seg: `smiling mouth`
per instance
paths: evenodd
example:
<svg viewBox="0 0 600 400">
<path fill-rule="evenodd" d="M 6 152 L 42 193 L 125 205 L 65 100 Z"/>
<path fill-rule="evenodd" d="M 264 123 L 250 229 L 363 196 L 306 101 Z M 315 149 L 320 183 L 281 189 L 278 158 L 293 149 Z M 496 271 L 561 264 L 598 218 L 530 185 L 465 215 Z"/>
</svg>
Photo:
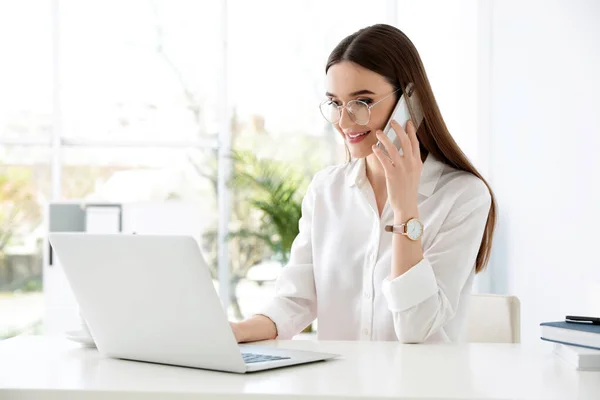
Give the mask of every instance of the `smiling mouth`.
<svg viewBox="0 0 600 400">
<path fill-rule="evenodd" d="M 362 132 L 362 133 L 350 134 L 346 135 L 350 138 L 353 139 L 363 136 L 365 136 L 370 133 L 370 129 L 369 131 Z"/>
</svg>

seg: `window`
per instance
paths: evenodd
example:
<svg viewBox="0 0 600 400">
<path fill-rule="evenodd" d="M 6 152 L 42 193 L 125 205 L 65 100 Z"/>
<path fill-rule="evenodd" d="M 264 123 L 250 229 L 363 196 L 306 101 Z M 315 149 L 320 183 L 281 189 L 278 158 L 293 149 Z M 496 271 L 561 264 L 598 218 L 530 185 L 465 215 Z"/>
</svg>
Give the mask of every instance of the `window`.
<svg viewBox="0 0 600 400">
<path fill-rule="evenodd" d="M 202 246 L 215 278 L 229 287 L 221 293 L 231 319 L 244 318 L 257 310 L 272 295 L 273 282 L 286 258 L 282 250 L 259 242 L 229 240 L 227 252 L 230 265 L 227 274 L 219 274 L 218 223 L 230 215 L 229 232 L 262 228 L 260 216 L 246 200 L 255 194 L 252 189 L 241 190 L 232 183 L 228 191 L 218 193 L 219 181 L 229 168 L 229 154 L 223 154 L 230 140 L 234 152 L 283 163 L 306 180 L 297 188 L 300 195 L 311 176 L 324 166 L 344 160 L 343 142 L 317 110 L 324 96 L 324 67 L 329 52 L 345 36 L 365 26 L 381 22 L 394 22 L 392 1 L 379 0 L 368 5 L 356 0 L 323 2 L 315 0 L 293 3 L 270 0 L 250 1 L 197 1 L 135 0 L 123 2 L 48 0 L 39 2 L 25 1 L 0 5 L 0 48 L 8 61 L 0 65 L 0 146 L 1 176 L 10 176 L 11 185 L 18 181 L 35 194 L 36 201 L 11 241 L 17 246 L 46 240 L 42 206 L 47 201 L 78 201 L 173 204 L 174 200 L 198 205 Z M 8 314 L 1 308 L 2 321 L 15 321 L 15 310 Z M 61 282 L 52 290 L 45 288 L 46 298 L 62 291 Z M 46 299 L 46 307 L 60 309 L 63 303 Z M 48 286 L 65 280 L 48 275 Z M 42 257 L 30 275 L 39 275 Z M 0 207 L 7 208 L 10 202 L 4 194 Z"/>
<path fill-rule="evenodd" d="M 42 206 L 49 196 L 49 152 L 47 148 L 0 145 L 0 316 L 0 339 L 22 332 L 34 333 L 41 330 L 44 308 L 42 289 L 43 284 L 42 273 L 42 246 L 44 235 L 42 220 L 43 216 Z"/>
<path fill-rule="evenodd" d="M 63 118 L 61 135 L 69 139 L 92 141 L 117 141 L 192 142 L 216 135 L 218 119 L 217 79 L 219 63 L 215 55 L 220 52 L 220 41 L 211 39 L 219 34 L 219 2 L 177 1 L 144 1 L 120 2 L 90 1 L 63 1 L 60 6 L 60 58 L 61 95 Z"/>
<path fill-rule="evenodd" d="M 90 202 L 131 202 L 181 200 L 199 202 L 207 215 L 214 215 L 216 211 L 216 196 L 215 189 L 217 170 L 215 151 L 209 149 L 181 148 L 172 149 L 155 147 L 143 148 L 139 147 L 127 148 L 67 147 L 63 150 L 62 178 L 62 191 L 64 199 L 83 200 Z"/>
<path fill-rule="evenodd" d="M 51 1 L 46 1 L 0 2 L 0 50 L 3 59 L 0 68 L 0 339 L 22 332 L 40 332 L 44 311 L 42 269 L 42 203 L 50 197 L 50 148 L 42 146 L 50 142 L 52 122 L 52 36 Z"/>
<path fill-rule="evenodd" d="M 12 141 L 49 141 L 50 137 L 52 120 L 52 26 L 50 1 L 21 1 L 17 2 L 0 2 L 0 50 L 3 60 L 0 66 L 0 139 L 5 142 Z"/>
</svg>

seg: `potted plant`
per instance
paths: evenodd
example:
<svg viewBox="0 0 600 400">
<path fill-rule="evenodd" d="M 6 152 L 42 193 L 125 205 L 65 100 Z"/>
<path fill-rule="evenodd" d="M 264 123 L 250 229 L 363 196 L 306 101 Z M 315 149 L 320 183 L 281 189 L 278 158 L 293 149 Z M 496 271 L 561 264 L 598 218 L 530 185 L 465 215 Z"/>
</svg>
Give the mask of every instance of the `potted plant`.
<svg viewBox="0 0 600 400">
<path fill-rule="evenodd" d="M 245 200 L 256 210 L 262 214 L 260 226 L 255 230 L 243 230 L 232 232 L 230 236 L 249 236 L 258 238 L 267 244 L 277 259 L 283 264 L 288 263 L 292 244 L 299 232 L 298 223 L 301 216 L 301 205 L 305 178 L 290 166 L 268 159 L 259 159 L 250 152 L 235 152 L 234 157 L 236 169 L 232 177 L 231 184 L 237 190 L 243 190 L 246 194 Z"/>
<path fill-rule="evenodd" d="M 301 207 L 307 178 L 290 165 L 269 159 L 260 159 L 250 152 L 235 152 L 233 156 L 235 169 L 231 182 L 236 191 L 246 192 L 245 201 L 260 214 L 260 222 L 257 229 L 241 229 L 230 233 L 230 237 L 259 239 L 265 243 L 279 262 L 284 266 L 289 261 L 292 244 L 299 232 L 299 220 L 301 216 Z M 312 324 L 303 331 L 308 332 L 312 331 Z"/>
</svg>

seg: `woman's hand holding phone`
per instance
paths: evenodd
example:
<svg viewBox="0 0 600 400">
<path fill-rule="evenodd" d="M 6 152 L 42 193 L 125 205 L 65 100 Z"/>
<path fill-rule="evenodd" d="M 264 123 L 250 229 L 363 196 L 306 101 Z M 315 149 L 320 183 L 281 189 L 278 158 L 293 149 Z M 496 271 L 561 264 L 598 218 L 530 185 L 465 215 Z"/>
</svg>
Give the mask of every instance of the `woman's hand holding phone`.
<svg viewBox="0 0 600 400">
<path fill-rule="evenodd" d="M 377 137 L 384 147 L 385 152 L 376 145 L 372 147 L 374 153 L 382 165 L 385 172 L 388 197 L 388 201 L 393 210 L 395 215 L 404 218 L 417 218 L 418 206 L 418 187 L 420 180 L 423 163 L 421 159 L 420 148 L 416 133 L 416 128 L 410 119 L 407 123 L 406 132 L 397 121 L 392 120 L 392 128 L 399 140 L 403 153 L 401 154 L 391 140 L 380 129 L 376 133 Z"/>
</svg>

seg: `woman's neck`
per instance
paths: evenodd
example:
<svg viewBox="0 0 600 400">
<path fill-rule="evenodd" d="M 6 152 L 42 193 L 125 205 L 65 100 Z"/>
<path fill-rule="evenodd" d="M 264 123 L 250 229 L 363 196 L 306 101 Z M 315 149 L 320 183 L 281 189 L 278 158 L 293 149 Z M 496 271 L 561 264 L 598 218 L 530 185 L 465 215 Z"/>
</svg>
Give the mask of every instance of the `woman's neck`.
<svg viewBox="0 0 600 400">
<path fill-rule="evenodd" d="M 380 190 L 384 190 L 386 184 L 385 177 L 385 172 L 380 162 L 374 153 L 372 153 L 366 157 L 366 175 L 373 188 L 376 193 Z"/>
</svg>

